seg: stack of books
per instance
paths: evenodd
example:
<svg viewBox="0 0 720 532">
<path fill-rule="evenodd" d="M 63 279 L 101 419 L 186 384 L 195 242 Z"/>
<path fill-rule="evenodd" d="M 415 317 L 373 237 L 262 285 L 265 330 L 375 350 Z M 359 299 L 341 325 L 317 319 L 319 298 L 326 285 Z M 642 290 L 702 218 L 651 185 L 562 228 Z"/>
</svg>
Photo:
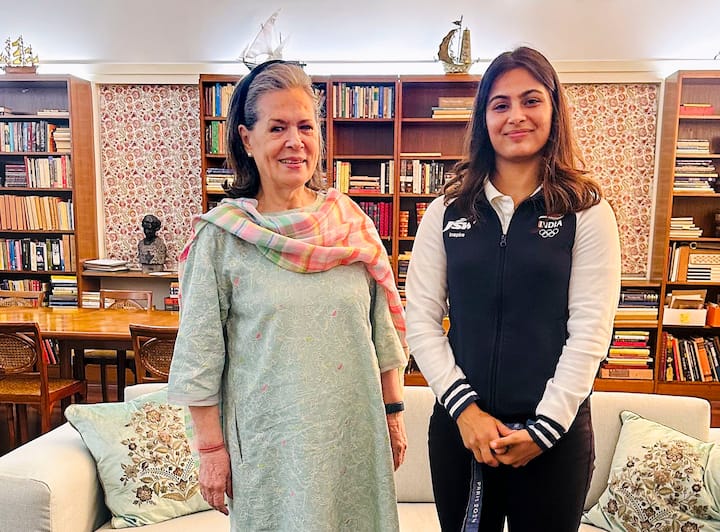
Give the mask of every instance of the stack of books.
<svg viewBox="0 0 720 532">
<path fill-rule="evenodd" d="M 707 139 L 678 139 L 676 147 L 676 156 L 691 155 L 710 155 L 710 141 Z"/>
<path fill-rule="evenodd" d="M 672 217 L 670 223 L 670 230 L 669 237 L 675 239 L 690 239 L 690 240 L 698 238 L 702 236 L 703 230 L 694 224 L 694 220 L 692 216 L 685 217 Z"/>
<path fill-rule="evenodd" d="M 57 152 L 70 152 L 71 148 L 71 135 L 69 127 L 57 127 L 52 134 L 55 146 Z"/>
<path fill-rule="evenodd" d="M 206 188 L 208 192 L 215 193 L 224 193 L 223 184 L 227 183 L 228 185 L 232 183 L 234 179 L 234 175 L 232 170 L 227 168 L 207 168 L 206 173 Z"/>
<path fill-rule="evenodd" d="M 98 291 L 84 291 L 81 295 L 81 304 L 83 308 L 87 308 L 100 309 L 100 296 Z"/>
<path fill-rule="evenodd" d="M 179 282 L 170 282 L 169 296 L 164 298 L 164 306 L 166 311 L 179 311 Z"/>
<path fill-rule="evenodd" d="M 674 172 L 673 192 L 714 193 L 718 176 L 718 173 L 711 159 L 681 159 L 676 161 Z"/>
<path fill-rule="evenodd" d="M 648 342 L 650 337 L 649 331 L 643 330 L 615 330 L 606 360 L 601 365 L 599 372 L 601 378 L 635 379 L 648 380 L 653 380 L 652 358 Z"/>
<path fill-rule="evenodd" d="M 437 106 L 432 106 L 432 119 L 468 119 L 472 116 L 472 112 L 474 101 L 474 97 L 439 97 Z"/>
<path fill-rule="evenodd" d="M 619 321 L 638 321 L 657 320 L 659 309 L 659 295 L 656 290 L 652 290 L 627 288 L 621 290 L 617 311 L 616 309 L 615 319 Z"/>
<path fill-rule="evenodd" d="M 128 270 L 128 261 L 116 259 L 104 258 L 99 258 L 97 259 L 89 259 L 84 262 L 84 266 L 86 270 L 107 272 L 122 271 Z"/>
<path fill-rule="evenodd" d="M 78 302 L 77 291 L 77 278 L 73 275 L 51 275 L 50 279 L 51 287 L 51 292 L 48 305 L 50 307 L 77 307 Z"/>
</svg>

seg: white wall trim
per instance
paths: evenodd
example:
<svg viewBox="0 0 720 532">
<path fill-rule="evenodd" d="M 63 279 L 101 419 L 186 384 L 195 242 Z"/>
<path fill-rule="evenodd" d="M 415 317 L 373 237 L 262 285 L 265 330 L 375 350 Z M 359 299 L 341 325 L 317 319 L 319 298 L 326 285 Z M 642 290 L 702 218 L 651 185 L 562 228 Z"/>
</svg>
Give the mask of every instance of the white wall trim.
<svg viewBox="0 0 720 532">
<path fill-rule="evenodd" d="M 71 74 L 102 84 L 196 84 L 200 73 L 235 74 L 245 74 L 248 70 L 241 62 L 223 61 L 192 63 L 125 63 L 94 61 L 53 61 L 41 63 L 37 72 Z M 623 61 L 605 60 L 573 61 L 553 61 L 563 83 L 602 83 L 659 82 L 676 70 L 711 70 L 720 69 L 720 62 L 711 60 L 640 59 Z M 442 74 L 442 69 L 438 61 L 426 60 L 407 61 L 390 59 L 381 61 L 332 61 L 324 60 L 306 61 L 306 71 L 312 75 L 413 75 Z M 486 59 L 472 66 L 470 73 L 481 74 L 489 64 Z"/>
</svg>

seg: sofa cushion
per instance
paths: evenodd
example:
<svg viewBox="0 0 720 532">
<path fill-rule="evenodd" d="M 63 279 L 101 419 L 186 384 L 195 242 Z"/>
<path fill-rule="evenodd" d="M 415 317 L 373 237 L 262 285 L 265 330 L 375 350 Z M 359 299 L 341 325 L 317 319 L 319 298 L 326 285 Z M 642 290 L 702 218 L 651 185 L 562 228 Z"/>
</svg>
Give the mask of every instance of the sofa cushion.
<svg viewBox="0 0 720 532">
<path fill-rule="evenodd" d="M 614 531 L 637 530 L 720 530 L 720 449 L 713 443 L 704 442 L 628 411 L 622 411 L 621 416 L 622 427 L 612 460 L 608 486 L 597 503 L 585 515 L 583 520 L 601 528 Z"/>
<path fill-rule="evenodd" d="M 112 527 L 119 528 L 160 522 L 179 516 L 209 509 L 199 492 L 197 459 L 192 455 L 186 432 L 186 409 L 168 404 L 166 388 L 123 403 L 105 403 L 68 406 L 66 413 L 67 419 L 80 434 L 95 460 L 99 477 L 105 493 L 105 501 L 112 514 Z"/>
</svg>

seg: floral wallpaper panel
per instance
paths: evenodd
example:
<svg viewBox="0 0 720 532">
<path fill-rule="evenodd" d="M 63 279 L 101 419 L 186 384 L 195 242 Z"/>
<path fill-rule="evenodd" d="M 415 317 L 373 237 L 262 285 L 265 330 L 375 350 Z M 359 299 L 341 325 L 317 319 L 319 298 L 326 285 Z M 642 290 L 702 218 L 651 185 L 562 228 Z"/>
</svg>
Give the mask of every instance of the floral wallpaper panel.
<svg viewBox="0 0 720 532">
<path fill-rule="evenodd" d="M 100 153 L 102 170 L 103 208 L 105 220 L 105 245 L 108 257 L 126 260 L 137 264 L 137 242 L 144 237 L 141 226 L 143 215 L 154 214 L 161 220 L 162 226 L 158 233 L 165 241 L 167 248 L 167 268 L 176 268 L 176 259 L 189 235 L 190 218 L 201 211 L 199 98 L 197 85 L 99 85 Z"/>
<path fill-rule="evenodd" d="M 573 84 L 565 86 L 572 109 L 576 134 L 589 171 L 601 183 L 604 192 L 616 215 L 622 247 L 622 270 L 624 275 L 646 276 L 648 268 L 647 262 L 649 255 L 653 186 L 654 176 L 659 84 Z"/>
</svg>

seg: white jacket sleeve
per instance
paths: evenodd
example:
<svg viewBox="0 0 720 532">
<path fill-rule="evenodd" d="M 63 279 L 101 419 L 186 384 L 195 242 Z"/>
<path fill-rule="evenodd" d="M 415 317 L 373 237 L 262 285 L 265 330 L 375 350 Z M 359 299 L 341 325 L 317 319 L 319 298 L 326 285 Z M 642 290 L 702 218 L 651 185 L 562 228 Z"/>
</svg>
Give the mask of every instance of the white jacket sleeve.
<svg viewBox="0 0 720 532">
<path fill-rule="evenodd" d="M 416 234 L 406 281 L 406 301 L 407 339 L 411 353 L 432 390 L 453 418 L 457 418 L 464 409 L 478 398 L 477 394 L 471 389 L 463 372 L 456 364 L 454 355 L 441 323 L 448 312 L 447 291 L 447 264 L 443 240 L 444 196 L 435 199 L 428 207 Z"/>
<path fill-rule="evenodd" d="M 544 394 L 536 409 L 538 418 L 537 425 L 549 427 L 553 424 L 545 421 L 554 421 L 566 431 L 572 423 L 583 400 L 590 394 L 599 365 L 606 355 L 612 336 L 614 315 L 619 298 L 621 271 L 621 254 L 617 224 L 613 211 L 607 201 L 603 200 L 598 204 L 578 213 L 575 242 L 573 248 L 568 300 L 569 319 L 567 325 L 568 336 L 552 378 L 547 382 Z"/>
</svg>

